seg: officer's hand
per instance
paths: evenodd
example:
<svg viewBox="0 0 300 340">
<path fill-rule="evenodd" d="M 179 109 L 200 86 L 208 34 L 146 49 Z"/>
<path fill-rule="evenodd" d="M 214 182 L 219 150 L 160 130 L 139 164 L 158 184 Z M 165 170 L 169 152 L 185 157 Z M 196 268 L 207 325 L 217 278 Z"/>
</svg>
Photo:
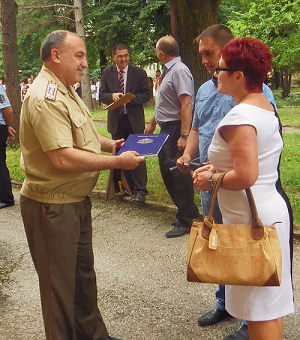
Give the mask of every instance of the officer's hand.
<svg viewBox="0 0 300 340">
<path fill-rule="evenodd" d="M 10 127 L 8 127 L 8 136 L 11 140 L 15 140 L 15 136 L 16 130 L 15 132 L 14 128 Z"/>
<path fill-rule="evenodd" d="M 119 159 L 119 168 L 121 169 L 128 170 L 132 170 L 136 168 L 141 162 L 145 161 L 145 157 L 143 156 L 139 156 L 139 154 L 137 152 L 133 151 L 127 151 L 121 154 L 122 155 L 117 156 Z"/>
</svg>

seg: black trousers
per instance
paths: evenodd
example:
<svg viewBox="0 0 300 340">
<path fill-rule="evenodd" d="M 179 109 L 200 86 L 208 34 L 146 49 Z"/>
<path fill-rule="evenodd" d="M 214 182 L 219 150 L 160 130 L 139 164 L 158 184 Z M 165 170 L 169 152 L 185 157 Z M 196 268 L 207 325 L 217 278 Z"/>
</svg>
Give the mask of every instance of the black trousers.
<svg viewBox="0 0 300 340">
<path fill-rule="evenodd" d="M 14 198 L 12 192 L 11 182 L 9 174 L 9 171 L 6 164 L 6 148 L 8 136 L 8 132 L 7 127 L 8 126 L 0 124 L 0 201 L 1 203 L 5 203 L 9 205 L 13 205 L 14 203 Z"/>
<path fill-rule="evenodd" d="M 140 191 L 147 193 L 146 184 L 147 186 L 147 175 L 146 162 L 141 162 L 138 167 L 133 170 L 124 170 L 124 174 L 131 190 L 134 194 Z M 124 114 L 120 119 L 119 125 L 116 131 L 112 136 L 114 140 L 123 138 L 126 140 L 130 134 L 134 134 L 128 118 L 127 114 Z M 117 182 L 120 181 L 121 176 L 119 171 L 114 170 L 114 180 L 117 193 L 119 190 Z"/>
<path fill-rule="evenodd" d="M 175 160 L 182 155 L 177 148 L 177 142 L 180 136 L 181 125 L 180 121 L 164 123 L 161 127 L 160 133 L 168 133 L 169 137 L 158 155 L 160 170 L 165 186 L 172 200 L 178 209 L 176 217 L 184 227 L 190 227 L 193 219 L 197 217 L 199 214 L 198 208 L 194 202 L 194 191 L 192 178 L 190 174 L 181 173 L 176 167 L 176 163 L 170 160 Z"/>
</svg>

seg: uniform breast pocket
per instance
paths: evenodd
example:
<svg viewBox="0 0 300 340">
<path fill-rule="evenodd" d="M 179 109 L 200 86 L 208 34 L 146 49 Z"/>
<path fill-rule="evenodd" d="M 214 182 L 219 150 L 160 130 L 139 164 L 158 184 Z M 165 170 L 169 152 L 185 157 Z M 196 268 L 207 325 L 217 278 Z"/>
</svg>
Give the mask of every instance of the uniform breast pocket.
<svg viewBox="0 0 300 340">
<path fill-rule="evenodd" d="M 86 127 L 87 119 L 84 115 L 80 114 L 74 117 L 71 117 L 72 123 L 72 127 L 73 143 L 75 147 L 83 147 L 85 146 L 87 141 L 87 137 L 86 132 L 87 134 Z"/>
</svg>

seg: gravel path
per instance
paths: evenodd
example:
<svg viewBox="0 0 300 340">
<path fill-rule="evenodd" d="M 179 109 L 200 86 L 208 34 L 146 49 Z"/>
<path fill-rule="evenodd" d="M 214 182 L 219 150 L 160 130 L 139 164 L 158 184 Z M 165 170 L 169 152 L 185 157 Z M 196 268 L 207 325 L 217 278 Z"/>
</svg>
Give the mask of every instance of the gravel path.
<svg viewBox="0 0 300 340">
<path fill-rule="evenodd" d="M 141 206 L 127 202 L 113 201 L 106 203 L 95 192 L 92 197 L 93 201 L 93 213 L 95 266 L 99 293 L 99 306 L 111 335 L 127 340 L 211 340 L 222 339 L 240 324 L 235 318 L 211 327 L 199 327 L 196 323 L 196 318 L 213 307 L 215 303 L 214 296 L 215 286 L 189 283 L 186 280 L 185 266 L 188 235 L 174 239 L 166 239 L 163 234 L 170 229 L 170 223 L 174 217 L 171 213 L 147 209 L 147 205 Z M 15 188 L 14 192 L 18 203 L 13 207 L 0 210 L 1 229 L 0 252 L 0 267 L 3 259 L 16 261 L 22 257 L 20 264 L 12 275 L 14 282 L 7 286 L 0 288 L 0 340 L 45 340 L 40 307 L 37 277 L 32 264 L 25 237 L 21 220 L 18 202 L 19 191 Z M 300 312 L 286 318 L 286 330 L 284 339 L 300 340 Z M 296 240 L 295 245 L 294 278 L 296 307 L 298 311 L 300 306 L 299 292 L 300 274 L 299 270 L 300 244 Z"/>
</svg>

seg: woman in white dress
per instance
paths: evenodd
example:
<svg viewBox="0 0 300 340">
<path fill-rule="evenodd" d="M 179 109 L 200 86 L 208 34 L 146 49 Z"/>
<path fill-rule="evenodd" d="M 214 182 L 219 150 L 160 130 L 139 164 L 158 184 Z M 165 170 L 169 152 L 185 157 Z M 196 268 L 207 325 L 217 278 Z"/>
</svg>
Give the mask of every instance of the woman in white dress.
<svg viewBox="0 0 300 340">
<path fill-rule="evenodd" d="M 292 219 L 290 205 L 281 187 L 279 173 L 279 164 L 283 144 L 280 131 L 280 124 L 273 107 L 262 93 L 262 85 L 271 67 L 272 55 L 268 47 L 259 40 L 250 38 L 241 38 L 230 41 L 221 52 L 221 57 L 216 72 L 218 79 L 218 92 L 232 96 L 237 105 L 229 112 L 219 124 L 214 135 L 208 154 L 211 164 L 198 169 L 194 173 L 194 183 L 200 190 L 209 190 L 216 182 L 221 173 L 230 170 L 225 176 L 218 194 L 218 199 L 224 224 L 251 224 L 251 215 L 244 189 L 251 187 L 257 207 L 259 217 L 264 225 L 270 225 L 276 222 L 280 222 L 275 225 L 280 241 L 282 253 L 282 279 L 280 287 L 225 286 L 226 310 L 235 317 L 248 321 L 248 329 L 251 340 L 281 340 L 283 336 L 283 317 L 294 312 L 291 272 L 291 248 L 290 244 Z"/>
</svg>

